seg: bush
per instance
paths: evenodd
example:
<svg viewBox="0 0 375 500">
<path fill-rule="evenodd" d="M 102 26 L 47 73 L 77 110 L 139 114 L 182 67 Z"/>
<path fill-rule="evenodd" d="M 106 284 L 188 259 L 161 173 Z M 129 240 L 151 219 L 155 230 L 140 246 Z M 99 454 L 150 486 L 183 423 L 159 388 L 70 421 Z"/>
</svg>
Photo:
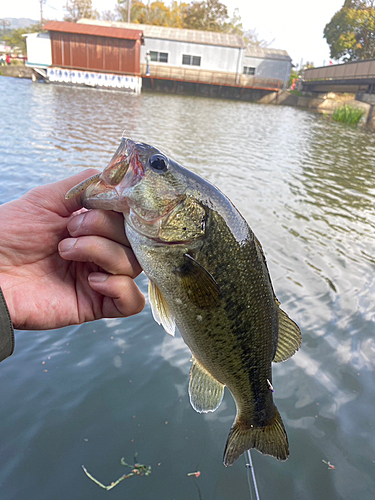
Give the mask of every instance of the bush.
<svg viewBox="0 0 375 500">
<path fill-rule="evenodd" d="M 364 110 L 359 108 L 355 108 L 349 105 L 343 105 L 335 110 L 331 116 L 332 120 L 352 125 L 356 125 L 360 121 L 364 114 Z"/>
</svg>

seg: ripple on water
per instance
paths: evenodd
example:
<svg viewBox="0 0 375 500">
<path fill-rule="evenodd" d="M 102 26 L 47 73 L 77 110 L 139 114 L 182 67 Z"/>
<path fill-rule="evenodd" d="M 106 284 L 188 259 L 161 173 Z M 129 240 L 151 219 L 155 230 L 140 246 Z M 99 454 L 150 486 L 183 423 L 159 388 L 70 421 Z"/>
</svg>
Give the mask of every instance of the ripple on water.
<svg viewBox="0 0 375 500">
<path fill-rule="evenodd" d="M 276 291 L 284 309 L 300 324 L 304 341 L 302 350 L 289 361 L 274 366 L 275 399 L 287 427 L 292 455 L 285 465 L 253 453 L 262 499 L 373 498 L 375 385 L 372 372 L 375 360 L 374 325 L 375 136 L 362 130 L 341 127 L 309 112 L 292 108 L 177 96 L 144 94 L 137 96 L 125 93 L 36 84 L 23 80 L 0 78 L 2 101 L 0 145 L 0 202 L 10 201 L 36 185 L 63 178 L 88 167 L 103 168 L 114 154 L 123 131 L 131 138 L 156 145 L 184 165 L 213 182 L 229 196 L 243 214 L 262 243 Z M 236 409 L 228 393 L 218 411 L 207 416 L 197 415 L 190 407 L 187 390 L 190 355 L 181 338 L 169 338 L 153 321 L 148 305 L 140 315 L 122 320 L 109 320 L 48 332 L 18 332 L 16 355 L 1 365 L 0 482 L 4 498 L 50 500 L 52 491 L 55 498 L 99 498 L 100 492 L 79 471 L 83 462 L 104 479 L 113 480 L 122 455 L 129 461 L 137 450 L 140 460 L 153 465 L 153 474 L 145 481 L 126 482 L 128 498 L 176 498 L 189 500 L 198 494 L 186 472 L 202 469 L 202 495 L 223 500 L 249 496 L 243 462 L 225 471 L 221 465 L 221 452 Z M 327 470 L 322 458 L 336 464 L 336 471 Z M 146 293 L 147 281 L 143 276 L 137 282 Z M 123 490 L 119 487 L 112 492 L 122 498 Z"/>
</svg>

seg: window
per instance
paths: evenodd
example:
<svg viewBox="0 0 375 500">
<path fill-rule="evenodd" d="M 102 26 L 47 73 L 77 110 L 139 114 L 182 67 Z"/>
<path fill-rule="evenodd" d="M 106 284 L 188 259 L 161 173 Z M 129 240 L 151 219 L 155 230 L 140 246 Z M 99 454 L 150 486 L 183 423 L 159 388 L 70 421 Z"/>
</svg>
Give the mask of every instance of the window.
<svg viewBox="0 0 375 500">
<path fill-rule="evenodd" d="M 156 62 L 168 63 L 168 53 L 164 52 L 150 51 L 150 57 L 151 61 Z"/>
<path fill-rule="evenodd" d="M 183 65 L 187 65 L 200 66 L 201 64 L 201 57 L 199 56 L 194 56 L 182 54 L 182 63 Z"/>
<path fill-rule="evenodd" d="M 255 71 L 256 69 L 257 68 L 253 67 L 244 66 L 243 70 L 243 74 L 250 75 L 255 75 Z"/>
</svg>

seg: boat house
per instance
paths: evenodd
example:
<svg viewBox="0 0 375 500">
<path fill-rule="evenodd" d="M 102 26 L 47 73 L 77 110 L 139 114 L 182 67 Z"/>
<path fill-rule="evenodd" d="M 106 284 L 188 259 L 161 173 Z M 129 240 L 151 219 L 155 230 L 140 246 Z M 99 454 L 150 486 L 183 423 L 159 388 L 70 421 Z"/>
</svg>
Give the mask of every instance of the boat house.
<svg viewBox="0 0 375 500">
<path fill-rule="evenodd" d="M 291 57 L 283 50 L 247 46 L 242 36 L 222 33 L 130 23 L 80 19 L 79 24 L 94 24 L 98 26 L 115 27 L 127 29 L 142 29 L 145 44 L 141 47 L 141 75 L 146 76 L 145 54 L 150 51 L 150 78 L 221 85 L 247 87 L 276 90 L 288 86 L 291 67 Z"/>
<path fill-rule="evenodd" d="M 27 66 L 30 66 L 49 81 L 56 82 L 119 88 L 124 88 L 135 91 L 140 91 L 141 87 L 140 64 L 141 45 L 143 41 L 143 35 L 141 30 L 134 30 L 112 27 L 104 27 L 67 22 L 49 21 L 42 27 L 47 33 L 32 34 L 27 36 L 27 47 L 28 57 Z"/>
<path fill-rule="evenodd" d="M 129 23 L 82 19 L 76 23 L 49 21 L 43 26 L 45 33 L 27 35 L 28 65 L 51 82 L 57 82 L 106 87 L 123 88 L 140 92 L 142 85 L 145 90 L 162 90 L 167 92 L 188 93 L 255 100 L 270 92 L 285 88 L 288 84 L 292 61 L 286 51 L 247 46 L 242 36 L 230 34 Z M 146 71 L 146 53 L 150 56 L 149 72 Z"/>
</svg>

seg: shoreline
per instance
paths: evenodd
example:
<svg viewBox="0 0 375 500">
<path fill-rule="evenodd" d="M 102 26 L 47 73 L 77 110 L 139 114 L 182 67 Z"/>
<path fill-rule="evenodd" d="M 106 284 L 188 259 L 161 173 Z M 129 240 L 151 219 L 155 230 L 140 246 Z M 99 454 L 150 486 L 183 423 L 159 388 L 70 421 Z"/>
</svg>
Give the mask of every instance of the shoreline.
<svg viewBox="0 0 375 500">
<path fill-rule="evenodd" d="M 375 103 L 366 102 L 366 97 L 359 96 L 361 100 L 357 99 L 353 94 L 337 94 L 331 93 L 323 94 L 308 92 L 293 93 L 287 90 L 281 90 L 279 91 L 271 92 L 256 99 L 247 101 L 257 103 L 289 106 L 309 110 L 323 114 L 331 115 L 336 109 L 345 104 L 347 104 L 354 108 L 359 108 L 363 110 L 364 114 L 359 125 L 375 131 L 375 114 L 374 109 Z M 0 66 L 0 76 L 30 79 L 32 80 L 33 72 L 32 68 L 21 65 Z M 214 96 L 210 96 L 214 98 L 221 98 Z"/>
</svg>

